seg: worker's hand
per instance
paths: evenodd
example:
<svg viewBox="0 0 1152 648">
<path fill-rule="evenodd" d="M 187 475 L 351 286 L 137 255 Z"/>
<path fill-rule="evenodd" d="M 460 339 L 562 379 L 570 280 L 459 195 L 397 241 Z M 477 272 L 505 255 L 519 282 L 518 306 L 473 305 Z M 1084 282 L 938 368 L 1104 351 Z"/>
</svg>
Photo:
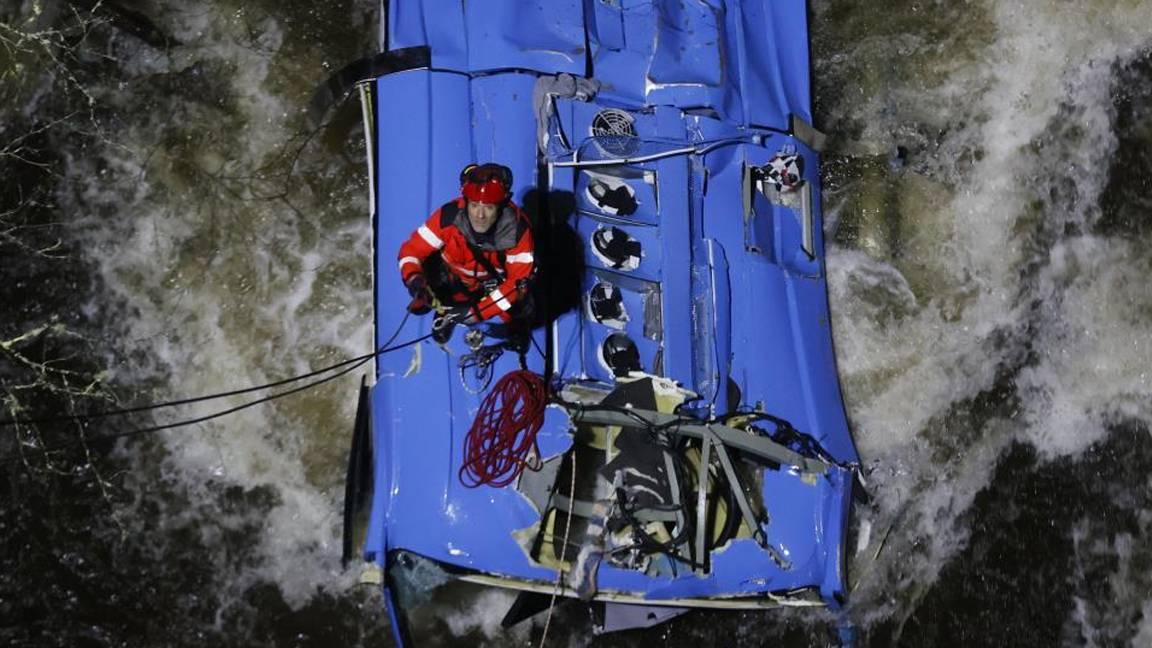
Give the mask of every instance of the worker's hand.
<svg viewBox="0 0 1152 648">
<path fill-rule="evenodd" d="M 405 285 L 410 295 L 415 298 L 421 295 L 425 295 L 427 291 L 427 282 L 425 276 L 421 273 L 414 273 L 407 281 Z"/>
<path fill-rule="evenodd" d="M 431 310 L 431 304 L 430 297 L 427 287 L 427 281 L 422 273 L 416 273 L 409 278 L 405 285 L 412 299 L 407 308 L 410 313 L 417 315 L 423 315 L 427 313 Z"/>
<path fill-rule="evenodd" d="M 422 292 L 416 294 L 411 300 L 407 308 L 409 312 L 415 315 L 423 315 L 431 311 L 431 304 L 428 295 Z"/>
</svg>

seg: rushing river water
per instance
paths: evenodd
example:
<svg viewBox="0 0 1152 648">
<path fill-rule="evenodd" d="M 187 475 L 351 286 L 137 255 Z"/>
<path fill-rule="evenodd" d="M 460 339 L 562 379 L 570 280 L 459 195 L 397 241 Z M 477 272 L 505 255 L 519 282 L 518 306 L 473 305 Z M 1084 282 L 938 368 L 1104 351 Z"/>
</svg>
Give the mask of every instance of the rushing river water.
<svg viewBox="0 0 1152 648">
<path fill-rule="evenodd" d="M 1152 642 L 1152 288 L 1152 3 L 1135 0 L 980 2 L 813 0 L 811 14 L 817 125 L 831 136 L 825 161 L 830 297 L 842 384 L 873 499 L 862 509 L 872 530 L 851 561 L 851 620 L 861 645 L 1151 646 Z M 357 106 L 344 106 L 321 131 L 311 130 L 303 109 L 314 86 L 336 67 L 373 50 L 376 18 L 373 1 L 189 3 L 151 0 L 98 4 L 0 0 L 0 164 L 7 186 L 0 190 L 0 377 L 5 414 L 39 415 L 180 397 L 276 380 L 367 351 L 371 344 L 370 232 Z M 25 456 L 0 468 L 0 643 L 73 646 L 232 645 L 390 645 L 379 597 L 339 564 L 342 484 L 357 378 L 351 376 L 319 389 L 195 426 L 103 444 L 72 445 L 47 463 L 36 448 L 210 413 L 224 406 L 211 402 L 132 421 L 0 429 L 0 454 Z M 562 605 L 549 628 L 549 645 L 830 645 L 846 620 L 809 612 L 693 614 L 656 629 L 592 638 L 586 610 Z M 430 645 L 536 645 L 544 619 L 506 632 L 498 626 L 511 596 L 463 587 L 441 592 L 415 623 Z"/>
</svg>

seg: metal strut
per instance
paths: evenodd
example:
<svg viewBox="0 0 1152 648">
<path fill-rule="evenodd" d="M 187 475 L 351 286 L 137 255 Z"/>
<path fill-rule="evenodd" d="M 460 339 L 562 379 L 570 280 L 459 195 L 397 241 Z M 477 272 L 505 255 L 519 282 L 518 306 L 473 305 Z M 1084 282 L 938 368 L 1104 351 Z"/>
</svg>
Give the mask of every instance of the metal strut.
<svg viewBox="0 0 1152 648">
<path fill-rule="evenodd" d="M 724 443 L 709 426 L 704 426 L 704 435 L 702 439 L 705 448 L 713 446 L 729 483 L 729 487 L 735 497 L 742 516 L 757 543 L 768 552 L 775 564 L 783 570 L 791 570 L 791 564 L 778 549 L 769 543 L 761 521 L 756 518 L 747 499 L 743 486 L 734 468 Z M 768 524 L 766 512 L 763 524 Z M 703 488 L 700 496 L 703 498 Z"/>
<path fill-rule="evenodd" d="M 754 435 L 745 431 L 722 425 L 692 422 L 675 415 L 639 409 L 631 409 L 626 413 L 612 410 L 581 407 L 568 409 L 573 424 L 610 425 L 626 427 L 636 427 L 645 425 L 655 428 L 664 428 L 668 435 L 699 439 L 703 439 L 708 431 L 725 446 L 765 460 L 794 468 L 802 474 L 823 475 L 836 466 L 818 458 L 809 458 L 764 436 Z"/>
<path fill-rule="evenodd" d="M 753 538 L 769 555 L 775 564 L 782 570 L 789 570 L 792 566 L 781 550 L 770 543 L 763 527 L 769 520 L 759 520 L 753 511 L 730 456 L 729 447 L 759 458 L 791 467 L 802 473 L 816 475 L 824 474 L 834 466 L 822 460 L 806 457 L 766 437 L 753 435 L 741 430 L 722 425 L 689 423 L 676 416 L 653 411 L 633 409 L 626 412 L 588 408 L 569 410 L 573 424 L 603 424 L 627 427 L 647 426 L 667 428 L 659 431 L 663 434 L 699 439 L 701 443 L 701 462 L 698 470 L 695 535 L 690 545 L 693 560 L 699 571 L 708 571 L 707 532 L 707 488 L 708 472 L 714 451 L 724 473 L 743 520 L 749 528 Z M 675 471 L 669 466 L 668 472 L 671 479 Z"/>
</svg>

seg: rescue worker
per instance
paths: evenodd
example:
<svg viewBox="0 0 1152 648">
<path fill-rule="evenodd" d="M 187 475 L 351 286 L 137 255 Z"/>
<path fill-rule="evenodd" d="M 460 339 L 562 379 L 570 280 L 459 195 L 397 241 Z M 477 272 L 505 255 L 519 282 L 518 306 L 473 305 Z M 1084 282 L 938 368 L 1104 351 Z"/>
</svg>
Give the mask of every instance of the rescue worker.
<svg viewBox="0 0 1152 648">
<path fill-rule="evenodd" d="M 526 334 L 531 313 L 529 289 L 534 269 L 534 243 L 527 215 L 511 201 L 512 172 L 506 166 L 490 163 L 468 166 L 460 173 L 461 195 L 437 209 L 409 238 L 400 248 L 398 260 L 401 277 L 412 299 L 407 309 L 414 314 L 425 314 L 432 308 L 434 297 L 444 307 L 433 324 L 433 338 L 442 345 L 448 340 L 456 323 L 474 324 L 485 321 L 516 324 Z"/>
</svg>

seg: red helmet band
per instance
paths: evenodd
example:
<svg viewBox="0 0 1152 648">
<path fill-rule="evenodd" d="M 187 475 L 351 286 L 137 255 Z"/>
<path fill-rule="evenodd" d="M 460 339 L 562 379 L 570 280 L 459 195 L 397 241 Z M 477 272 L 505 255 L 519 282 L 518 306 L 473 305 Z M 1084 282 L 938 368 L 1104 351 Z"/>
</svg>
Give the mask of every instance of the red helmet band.
<svg viewBox="0 0 1152 648">
<path fill-rule="evenodd" d="M 481 183 L 467 182 L 462 189 L 462 193 L 467 200 L 474 202 L 497 204 L 502 202 L 507 199 L 508 195 L 503 186 L 497 179 L 493 178 L 485 182 Z"/>
<path fill-rule="evenodd" d="M 460 177 L 463 196 L 469 201 L 494 204 L 502 203 L 510 197 L 511 185 L 511 171 L 506 167 L 497 164 L 489 163 L 482 165 L 470 165 L 464 168 Z"/>
</svg>

